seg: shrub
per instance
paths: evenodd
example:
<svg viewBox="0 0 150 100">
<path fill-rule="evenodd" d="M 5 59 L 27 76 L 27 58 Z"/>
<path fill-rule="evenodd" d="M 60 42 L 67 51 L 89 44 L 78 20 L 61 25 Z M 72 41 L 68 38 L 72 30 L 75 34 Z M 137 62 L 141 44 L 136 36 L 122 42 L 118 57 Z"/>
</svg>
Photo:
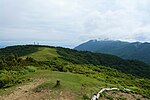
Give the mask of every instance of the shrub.
<svg viewBox="0 0 150 100">
<path fill-rule="evenodd" d="M 37 68 L 33 66 L 27 66 L 26 68 L 29 72 L 33 72 L 37 71 Z"/>
<path fill-rule="evenodd" d="M 12 86 L 17 83 L 18 79 L 18 77 L 15 71 L 3 71 L 0 75 L 0 88 L 4 88 Z"/>
</svg>

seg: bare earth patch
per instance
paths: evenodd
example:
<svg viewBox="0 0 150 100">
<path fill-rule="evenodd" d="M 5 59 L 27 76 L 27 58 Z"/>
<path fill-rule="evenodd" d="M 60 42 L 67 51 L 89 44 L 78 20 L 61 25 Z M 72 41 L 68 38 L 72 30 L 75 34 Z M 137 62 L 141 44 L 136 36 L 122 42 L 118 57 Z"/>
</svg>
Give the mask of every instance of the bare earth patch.
<svg viewBox="0 0 150 100">
<path fill-rule="evenodd" d="M 33 89 L 44 82 L 43 80 L 35 80 L 35 81 L 28 83 L 22 86 L 16 88 L 16 90 L 14 90 L 11 94 L 0 97 L 0 100 L 49 100 L 46 98 L 49 93 L 49 91 L 45 91 L 37 92 L 36 93 L 31 91 L 29 91 Z"/>
<path fill-rule="evenodd" d="M 76 97 L 74 93 L 72 91 L 68 90 L 65 90 L 61 91 L 51 91 L 50 96 L 50 100 L 78 100 L 74 97 Z"/>
<path fill-rule="evenodd" d="M 108 92 L 107 91 L 106 96 L 108 96 L 106 97 L 103 97 L 99 99 L 102 100 L 107 100 L 109 99 L 107 97 L 111 97 L 112 98 L 114 99 L 112 100 L 148 100 L 148 99 L 143 97 L 143 96 L 137 94 L 133 94 L 120 92 L 116 92 L 110 91 L 112 92 Z"/>
<path fill-rule="evenodd" d="M 37 92 L 31 91 L 35 88 L 45 82 L 44 80 L 35 80 L 35 81 L 28 83 L 16 88 L 13 92 L 12 90 L 12 93 L 8 95 L 0 96 L 0 100 L 76 100 L 75 98 L 75 94 L 68 90 L 69 91 L 64 90 L 60 91 L 62 90 L 56 90 L 58 91 L 54 90 L 54 91 L 46 89 L 39 92 Z"/>
</svg>

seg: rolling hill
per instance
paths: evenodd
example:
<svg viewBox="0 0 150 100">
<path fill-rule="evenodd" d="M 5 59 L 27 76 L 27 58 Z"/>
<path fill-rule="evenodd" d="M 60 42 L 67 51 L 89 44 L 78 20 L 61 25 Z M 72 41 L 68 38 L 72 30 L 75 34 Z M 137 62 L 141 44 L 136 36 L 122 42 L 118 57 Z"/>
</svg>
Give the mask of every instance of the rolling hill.
<svg viewBox="0 0 150 100">
<path fill-rule="evenodd" d="M 119 99 L 127 98 L 126 95 L 134 98 L 133 100 L 146 98 L 150 98 L 150 74 L 150 66 L 140 61 L 132 60 L 125 60 L 116 56 L 111 55 L 107 54 L 98 53 L 94 53 L 86 51 L 79 51 L 60 47 L 56 47 L 35 45 L 20 45 L 18 46 L 12 46 L 0 49 L 0 99 L 6 97 L 1 95 L 11 94 L 7 97 L 16 96 L 10 92 L 19 93 L 25 99 L 27 94 L 29 97 L 28 99 L 35 96 L 36 97 L 31 99 L 36 99 L 37 95 L 38 95 L 40 99 L 45 98 L 58 99 L 57 96 L 61 98 L 71 98 L 68 100 L 78 100 L 85 99 L 83 100 L 90 99 L 93 95 L 93 94 L 98 92 L 100 88 L 115 87 L 121 90 L 119 91 L 113 91 L 117 94 L 114 96 L 112 92 L 102 93 L 100 97 L 105 99 L 112 98 L 119 98 L 121 94 L 125 97 Z M 24 90 L 24 87 L 32 85 L 33 84 L 38 84 L 28 90 Z M 61 81 L 61 86 L 55 86 L 56 79 Z M 127 88 L 133 91 L 124 91 L 123 88 Z M 31 84 L 27 85 L 23 85 L 24 84 L 30 82 Z M 22 88 L 19 87 L 20 84 L 22 84 Z M 15 98 L 21 98 L 19 96 Z M 33 81 L 37 81 L 36 83 Z"/>
<path fill-rule="evenodd" d="M 142 61 L 146 63 L 150 64 L 150 43 L 147 42 L 143 43 L 138 42 L 128 43 L 130 42 L 117 41 L 105 40 L 99 41 L 95 40 L 91 40 L 89 41 L 84 43 L 74 48 L 75 50 L 86 51 L 99 52 L 103 53 L 112 54 L 118 56 L 122 58 L 136 60 L 134 59 Z"/>
<path fill-rule="evenodd" d="M 41 46 L 37 46 L 27 45 L 25 46 L 17 46 L 7 47 L 3 49 L 0 49 L 0 56 L 7 56 L 13 54 L 18 56 L 22 58 L 29 57 L 31 57 L 35 59 L 35 60 L 42 61 L 48 61 L 52 59 L 55 59 L 64 60 L 68 62 L 70 62 L 74 64 L 89 64 L 106 66 L 112 68 L 114 68 L 121 71 L 125 73 L 131 74 L 137 76 L 145 77 L 150 78 L 150 66 L 142 62 L 134 60 L 125 60 L 113 55 L 98 53 L 87 52 L 82 51 L 78 51 L 70 49 L 58 47 Z"/>
</svg>

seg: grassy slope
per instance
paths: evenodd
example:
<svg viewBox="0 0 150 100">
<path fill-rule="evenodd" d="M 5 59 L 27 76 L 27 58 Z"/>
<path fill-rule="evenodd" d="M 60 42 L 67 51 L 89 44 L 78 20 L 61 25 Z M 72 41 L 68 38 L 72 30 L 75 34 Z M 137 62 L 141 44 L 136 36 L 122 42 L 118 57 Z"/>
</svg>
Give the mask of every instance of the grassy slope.
<svg viewBox="0 0 150 100">
<path fill-rule="evenodd" d="M 38 71 L 34 73 L 30 73 L 24 76 L 24 79 L 30 79 L 34 80 L 41 79 L 46 80 L 45 82 L 34 89 L 31 91 L 39 92 L 46 89 L 48 90 L 52 90 L 53 93 L 49 94 L 50 98 L 56 98 L 56 95 L 60 95 L 58 94 L 62 91 L 69 91 L 76 95 L 75 99 L 78 100 L 83 98 L 83 95 L 87 95 L 90 98 L 93 94 L 94 92 L 99 90 L 100 87 L 104 86 L 105 83 L 103 82 L 99 82 L 98 80 L 84 76 L 84 75 L 63 72 L 56 72 L 48 70 L 38 70 Z M 0 95 L 9 94 L 18 87 L 16 86 L 12 87 L 11 87 L 4 91 L 4 89 L 0 89 Z M 58 78 L 61 82 L 61 86 L 59 87 L 55 87 L 56 81 Z M 20 84 L 19 86 L 21 86 Z"/>
<path fill-rule="evenodd" d="M 101 88 L 108 87 L 117 87 L 121 89 L 125 88 L 122 86 L 118 87 L 118 84 L 112 84 L 108 82 L 108 83 L 104 81 L 99 81 L 93 78 L 85 76 L 85 75 L 78 74 L 74 74 L 69 72 L 58 72 L 50 71 L 44 70 L 46 71 L 39 71 L 35 73 L 30 74 L 28 77 L 35 78 L 39 78 L 44 79 L 45 77 L 46 81 L 46 82 L 34 89 L 33 91 L 40 91 L 44 89 L 51 89 L 56 93 L 55 91 L 57 91 L 57 94 L 53 95 L 50 95 L 51 99 L 57 98 L 56 97 L 56 95 L 60 96 L 59 93 L 66 90 L 74 93 L 75 97 L 76 100 L 79 100 L 84 98 L 88 98 L 90 99 L 93 95 L 93 94 L 98 92 Z M 59 87 L 55 87 L 56 81 L 56 80 L 60 80 L 61 82 L 61 86 Z M 131 95 L 135 94 L 132 92 L 127 93 Z"/>
<path fill-rule="evenodd" d="M 133 76 L 138 76 L 143 77 L 150 78 L 150 65 L 148 65 L 142 62 L 134 60 L 125 60 L 113 55 L 104 54 L 100 53 L 94 53 L 86 51 L 78 51 L 70 49 L 62 48 L 56 48 L 59 55 L 60 53 L 61 57 L 61 58 L 67 61 L 69 61 L 75 64 L 87 64 L 100 65 L 105 66 L 119 70 L 125 73 L 135 75 Z"/>
<path fill-rule="evenodd" d="M 40 87 L 34 90 L 37 90 L 42 87 L 43 88 L 49 88 L 51 89 L 55 83 L 56 79 L 58 79 L 62 80 L 63 83 L 61 89 L 58 90 L 65 89 L 69 89 L 72 91 L 77 92 L 74 94 L 77 94 L 78 96 L 78 98 L 82 98 L 85 92 L 86 92 L 87 97 L 91 97 L 91 95 L 99 90 L 99 88 L 104 87 L 119 87 L 123 88 L 122 84 L 120 83 L 127 84 L 130 86 L 126 86 L 129 88 L 133 90 L 138 90 L 138 91 L 143 90 L 145 89 L 140 89 L 139 84 L 136 85 L 132 85 L 137 81 L 137 83 L 139 82 L 140 84 L 140 80 L 141 80 L 141 84 L 142 86 L 142 81 L 143 79 L 139 79 L 138 78 L 135 82 L 134 79 L 127 78 L 123 77 L 121 78 L 120 76 L 125 75 L 121 74 L 121 71 L 119 74 L 121 75 L 116 75 L 116 77 L 110 76 L 112 75 L 104 74 L 105 73 L 100 71 L 98 75 L 98 72 L 95 73 L 97 74 L 92 75 L 91 74 L 92 78 L 88 77 L 86 77 L 83 75 L 79 75 L 75 74 L 67 73 L 51 72 L 47 70 L 48 71 L 37 71 L 39 72 L 28 74 L 30 75 L 26 77 L 41 78 L 46 78 L 48 81 Z M 43 47 L 38 47 L 38 49 L 36 48 L 34 52 L 29 52 L 26 54 L 20 56 L 24 58 L 27 56 L 32 57 L 35 59 L 39 61 L 47 61 L 54 58 L 60 57 L 60 56 L 55 48 Z M 81 95 L 78 95 L 78 93 L 78 92 L 80 93 L 84 93 Z M 113 70 L 110 70 L 110 73 L 113 73 Z M 81 88 L 85 88 L 82 92 Z M 90 71 L 91 70 L 90 68 L 86 71 Z M 80 67 L 82 68 L 82 66 L 77 66 Z M 93 77 L 96 77 L 94 80 Z M 29 49 L 28 49 L 29 51 L 31 50 Z M 75 65 L 74 67 L 76 67 Z M 92 73 L 94 73 L 93 71 Z M 131 84 L 131 86 L 129 85 Z M 49 81 L 50 80 L 52 81 Z M 129 81 L 129 84 L 128 83 Z"/>
<path fill-rule="evenodd" d="M 22 56 L 22 58 L 26 58 L 27 56 L 30 57 L 34 58 L 35 60 L 42 61 L 48 61 L 50 59 L 59 57 L 59 56 L 56 51 L 57 50 L 53 48 L 41 47 L 37 49 L 39 50 L 38 51 L 33 53 L 28 54 L 24 56 Z"/>
<path fill-rule="evenodd" d="M 88 97 L 91 97 L 95 91 L 98 91 L 99 87 L 103 86 L 104 83 L 100 83 L 98 80 L 91 78 L 87 77 L 83 75 L 69 73 L 59 72 L 43 71 L 39 71 L 39 72 L 33 74 L 29 77 L 36 78 L 46 78 L 47 81 L 41 85 L 34 89 L 34 91 L 39 91 L 43 89 L 52 89 L 54 90 L 53 93 L 55 90 L 61 92 L 59 91 L 63 91 L 67 90 L 73 92 L 75 95 L 76 93 L 76 100 L 78 97 L 78 100 L 79 100 L 80 97 L 80 100 L 85 93 Z M 58 80 L 58 78 L 61 82 L 61 86 L 57 88 L 55 88 L 56 80 Z M 55 98 L 56 97 L 50 96 L 51 98 Z M 37 75 L 38 73 L 38 77 Z"/>
<path fill-rule="evenodd" d="M 47 70 L 39 70 L 35 72 L 34 73 L 30 73 L 24 76 L 24 79 L 41 80 L 41 79 L 46 81 L 45 82 L 35 88 L 31 90 L 29 90 L 33 92 L 34 93 L 42 93 L 44 92 L 40 92 L 45 90 L 50 91 L 51 91 L 47 96 L 49 97 L 44 97 L 54 100 L 59 99 L 60 97 L 69 96 L 66 98 L 72 97 L 73 100 L 81 100 L 86 98 L 89 99 L 93 96 L 93 94 L 98 92 L 101 88 L 108 87 L 118 87 L 117 84 L 113 84 L 107 83 L 103 81 L 99 81 L 93 78 L 88 77 L 84 75 L 79 74 L 75 74 L 68 72 L 58 72 Z M 0 89 L 0 95 L 7 94 L 11 93 L 15 88 L 19 88 L 16 86 L 14 87 L 8 88 L 8 89 L 4 91 L 4 89 Z M 60 80 L 61 81 L 61 85 L 57 87 L 55 87 L 56 83 L 56 80 Z M 103 98 L 107 98 L 109 97 L 104 94 L 103 93 Z M 136 95 L 136 94 L 129 92 L 128 95 Z M 69 94 L 65 94 L 67 90 L 68 92 L 69 90 Z M 19 87 L 22 87 L 22 85 L 19 85 Z M 137 99 L 136 96 L 135 97 L 134 99 Z M 62 96 L 61 93 L 64 93 Z M 123 88 L 122 86 L 121 88 Z"/>
<path fill-rule="evenodd" d="M 81 52 L 69 49 L 61 48 L 41 47 L 43 46 L 39 47 L 33 46 L 28 48 L 33 48 L 37 50 L 36 52 L 30 53 L 26 55 L 20 57 L 23 57 L 21 58 L 31 57 L 38 61 L 47 61 L 52 60 L 56 58 L 62 58 L 58 60 L 62 60 L 63 58 L 63 61 L 68 62 L 80 64 L 90 64 L 99 65 L 108 66 L 114 68 L 118 70 L 120 70 L 128 74 L 131 74 L 136 76 L 149 77 L 150 67 L 143 63 L 144 62 L 139 62 L 133 61 L 133 65 L 132 62 L 124 60 L 116 56 L 104 54 L 97 53 L 85 52 Z"/>
</svg>

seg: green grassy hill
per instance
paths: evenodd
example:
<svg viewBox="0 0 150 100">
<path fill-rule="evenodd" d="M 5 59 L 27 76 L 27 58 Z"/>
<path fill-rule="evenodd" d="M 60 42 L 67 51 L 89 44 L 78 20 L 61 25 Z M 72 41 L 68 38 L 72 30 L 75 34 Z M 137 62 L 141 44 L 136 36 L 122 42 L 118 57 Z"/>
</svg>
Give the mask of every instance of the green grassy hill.
<svg viewBox="0 0 150 100">
<path fill-rule="evenodd" d="M 57 49 L 45 47 L 41 47 L 37 49 L 39 50 L 38 51 L 33 53 L 28 54 L 24 56 L 21 56 L 22 58 L 31 57 L 35 59 L 35 60 L 42 61 L 47 61 L 53 58 L 58 58 L 59 56 L 59 55 L 56 50 Z"/>
<path fill-rule="evenodd" d="M 139 61 L 129 60 L 125 60 L 120 58 L 116 56 L 98 53 L 85 52 L 79 51 L 58 47 L 40 46 L 26 45 L 24 46 L 14 46 L 1 49 L 0 50 L 0 91 L 4 91 L 0 95 L 9 93 L 9 89 L 10 90 L 20 84 L 31 82 L 35 80 L 44 80 L 44 82 L 31 90 L 34 94 L 42 93 L 47 94 L 48 98 L 56 99 L 57 95 L 62 95 L 62 93 L 74 100 L 85 99 L 90 99 L 94 93 L 97 93 L 101 88 L 112 87 L 120 88 L 122 93 L 127 93 L 124 95 L 140 95 L 140 98 L 150 98 L 150 75 L 149 65 Z M 100 96 L 103 98 L 112 98 L 109 93 L 105 93 Z M 56 83 L 56 80 L 61 80 L 61 86 L 55 87 Z M 123 91 L 122 88 L 127 88 L 132 90 L 131 92 Z M 134 100 L 139 99 L 139 96 L 135 96 Z M 8 92 L 3 90 L 8 88 Z M 51 91 L 53 93 L 48 93 Z M 70 91 L 68 95 L 68 91 Z M 118 91 L 118 95 L 120 94 Z M 61 97 L 64 98 L 66 97 Z"/>
<path fill-rule="evenodd" d="M 100 65 L 109 67 L 114 68 L 128 74 L 131 74 L 137 76 L 150 78 L 150 66 L 142 62 L 134 60 L 125 60 L 116 56 L 112 55 L 105 54 L 99 53 L 95 53 L 84 51 L 78 51 L 70 49 L 58 47 L 40 46 L 27 45 L 25 46 L 15 46 L 9 47 L 2 49 L 0 49 L 0 56 L 15 55 L 16 55 L 22 58 L 31 57 L 38 61 L 47 61 L 55 59 L 64 60 L 62 61 L 69 62 L 75 64 L 87 64 Z"/>
<path fill-rule="evenodd" d="M 4 97 L 6 98 L 4 99 L 8 99 L 8 98 L 12 100 L 20 98 L 30 100 L 40 100 L 44 98 L 46 99 L 55 100 L 65 99 L 70 100 L 90 100 L 94 93 L 96 93 L 101 89 L 105 87 L 116 87 L 121 89 L 121 91 L 119 91 L 105 92 L 101 94 L 100 98 L 102 98 L 105 100 L 111 99 L 114 98 L 120 100 L 130 99 L 134 100 L 141 99 L 146 99 L 146 97 L 141 95 L 134 90 L 136 89 L 136 87 L 130 88 L 135 91 L 123 91 L 124 86 L 107 82 L 100 80 L 96 80 L 98 79 L 94 78 L 80 74 L 76 74 L 68 72 L 59 72 L 47 70 L 38 70 L 38 71 L 30 73 L 27 74 L 23 76 L 24 79 L 28 79 L 32 80 L 29 82 L 25 82 L 16 86 L 10 87 L 11 88 L 0 89 L 0 99 Z M 16 96 L 16 91 L 19 92 L 18 89 L 18 87 L 20 91 L 26 85 L 31 88 L 28 90 L 23 91 L 23 95 L 20 95 Z M 36 80 L 36 85 L 39 81 L 43 81 L 35 87 L 32 88 L 30 85 L 31 84 L 35 81 L 33 80 Z M 59 80 L 60 80 L 61 84 L 60 86 L 56 86 L 56 81 Z M 40 94 L 46 94 L 44 95 L 40 96 L 42 95 Z M 112 95 L 117 94 L 114 96 Z M 100 77 L 103 78 L 103 77 L 104 76 Z M 122 94 L 122 96 L 119 95 Z M 10 94 L 11 96 L 8 95 Z M 6 97 L 4 96 L 7 95 Z"/>
</svg>

